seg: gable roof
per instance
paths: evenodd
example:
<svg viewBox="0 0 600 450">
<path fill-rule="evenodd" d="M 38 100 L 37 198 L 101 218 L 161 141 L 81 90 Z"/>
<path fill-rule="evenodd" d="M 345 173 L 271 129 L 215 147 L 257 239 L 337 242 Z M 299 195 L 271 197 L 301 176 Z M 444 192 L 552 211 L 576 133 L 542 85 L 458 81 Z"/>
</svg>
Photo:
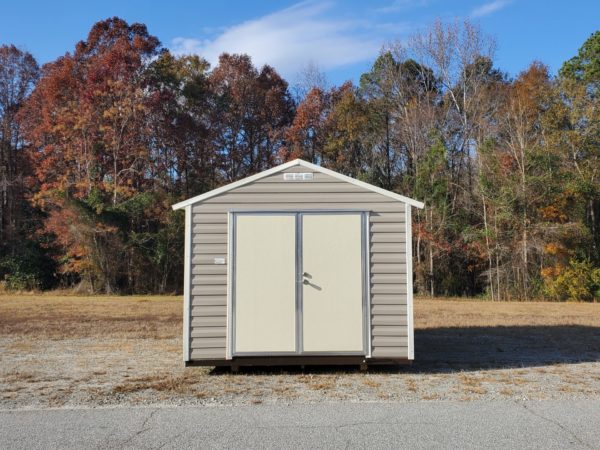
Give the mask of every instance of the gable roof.
<svg viewBox="0 0 600 450">
<path fill-rule="evenodd" d="M 415 200 L 370 184 L 336 172 L 331 170 L 305 161 L 300 159 L 298 159 L 279 165 L 267 170 L 226 185 L 175 204 L 171 207 L 175 210 L 181 209 L 185 207 L 216 196 L 255 181 L 295 166 L 299 166 L 319 172 L 388 197 L 398 201 L 406 203 L 421 209 L 424 207 L 424 203 Z"/>
</svg>

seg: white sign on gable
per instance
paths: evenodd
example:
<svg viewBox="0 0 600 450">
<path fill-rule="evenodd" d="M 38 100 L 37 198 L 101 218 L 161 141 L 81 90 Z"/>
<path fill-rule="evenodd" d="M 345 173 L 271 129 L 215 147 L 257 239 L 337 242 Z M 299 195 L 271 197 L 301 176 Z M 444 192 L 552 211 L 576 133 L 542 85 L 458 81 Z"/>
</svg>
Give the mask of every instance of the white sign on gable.
<svg viewBox="0 0 600 450">
<path fill-rule="evenodd" d="M 283 180 L 286 181 L 312 181 L 314 177 L 314 175 L 311 171 L 311 173 L 284 173 L 283 176 Z"/>
</svg>

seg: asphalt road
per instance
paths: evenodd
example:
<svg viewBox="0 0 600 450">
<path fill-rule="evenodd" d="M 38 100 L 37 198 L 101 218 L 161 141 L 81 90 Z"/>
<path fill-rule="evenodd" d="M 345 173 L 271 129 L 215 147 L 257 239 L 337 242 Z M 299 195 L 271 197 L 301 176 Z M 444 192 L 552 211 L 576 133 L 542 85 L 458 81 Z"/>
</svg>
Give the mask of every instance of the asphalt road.
<svg viewBox="0 0 600 450">
<path fill-rule="evenodd" d="M 600 448 L 600 400 L 454 403 L 448 402 L 392 403 L 337 403 L 280 405 L 272 406 L 149 408 L 79 409 L 0 411 L 0 447 L 4 449 L 85 449 L 142 448 L 146 449 L 227 448 L 449 448 L 471 449 L 494 448 L 537 448 L 541 449 Z"/>
</svg>

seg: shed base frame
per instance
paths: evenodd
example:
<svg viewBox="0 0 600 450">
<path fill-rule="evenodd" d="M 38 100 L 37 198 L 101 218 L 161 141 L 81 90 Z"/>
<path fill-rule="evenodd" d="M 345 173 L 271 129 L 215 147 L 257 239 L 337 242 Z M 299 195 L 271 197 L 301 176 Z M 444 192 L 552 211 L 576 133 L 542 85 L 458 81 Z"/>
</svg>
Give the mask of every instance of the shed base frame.
<svg viewBox="0 0 600 450">
<path fill-rule="evenodd" d="M 363 356 L 354 356 L 342 355 L 336 356 L 329 355 L 325 356 L 292 356 L 262 357 L 236 357 L 230 360 L 218 359 L 208 359 L 185 361 L 185 367 L 209 366 L 220 367 L 229 367 L 236 369 L 240 367 L 263 366 L 299 366 L 358 365 L 362 367 L 374 365 L 411 365 L 413 361 L 406 358 L 366 358 Z"/>
</svg>

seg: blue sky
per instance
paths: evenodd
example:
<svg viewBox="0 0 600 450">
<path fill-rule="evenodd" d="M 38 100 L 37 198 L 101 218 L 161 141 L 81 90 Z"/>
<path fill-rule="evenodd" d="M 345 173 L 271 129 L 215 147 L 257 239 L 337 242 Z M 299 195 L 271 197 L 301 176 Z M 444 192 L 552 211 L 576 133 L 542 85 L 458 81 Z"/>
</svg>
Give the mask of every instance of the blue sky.
<svg viewBox="0 0 600 450">
<path fill-rule="evenodd" d="M 467 18 L 479 23 L 484 31 L 494 37 L 497 43 L 496 66 L 514 76 L 535 59 L 546 63 L 555 74 L 562 62 L 574 55 L 590 34 L 600 28 L 600 1 L 484 0 L 455 1 L 431 0 L 335 0 L 299 2 L 295 1 L 196 1 L 106 0 L 95 2 L 14 0 L 4 3 L 0 17 L 0 44 L 12 43 L 31 52 L 41 63 L 48 62 L 74 48 L 76 42 L 85 38 L 93 22 L 112 16 L 118 16 L 130 22 L 141 22 L 169 48 L 176 52 L 196 52 L 213 63 L 222 51 L 250 53 L 256 64 L 270 63 L 293 84 L 301 69 L 312 62 L 324 70 L 330 83 L 338 84 L 347 79 L 357 81 L 361 73 L 368 70 L 383 45 L 392 41 L 405 39 L 410 33 L 427 26 L 437 17 L 448 21 Z"/>
</svg>

